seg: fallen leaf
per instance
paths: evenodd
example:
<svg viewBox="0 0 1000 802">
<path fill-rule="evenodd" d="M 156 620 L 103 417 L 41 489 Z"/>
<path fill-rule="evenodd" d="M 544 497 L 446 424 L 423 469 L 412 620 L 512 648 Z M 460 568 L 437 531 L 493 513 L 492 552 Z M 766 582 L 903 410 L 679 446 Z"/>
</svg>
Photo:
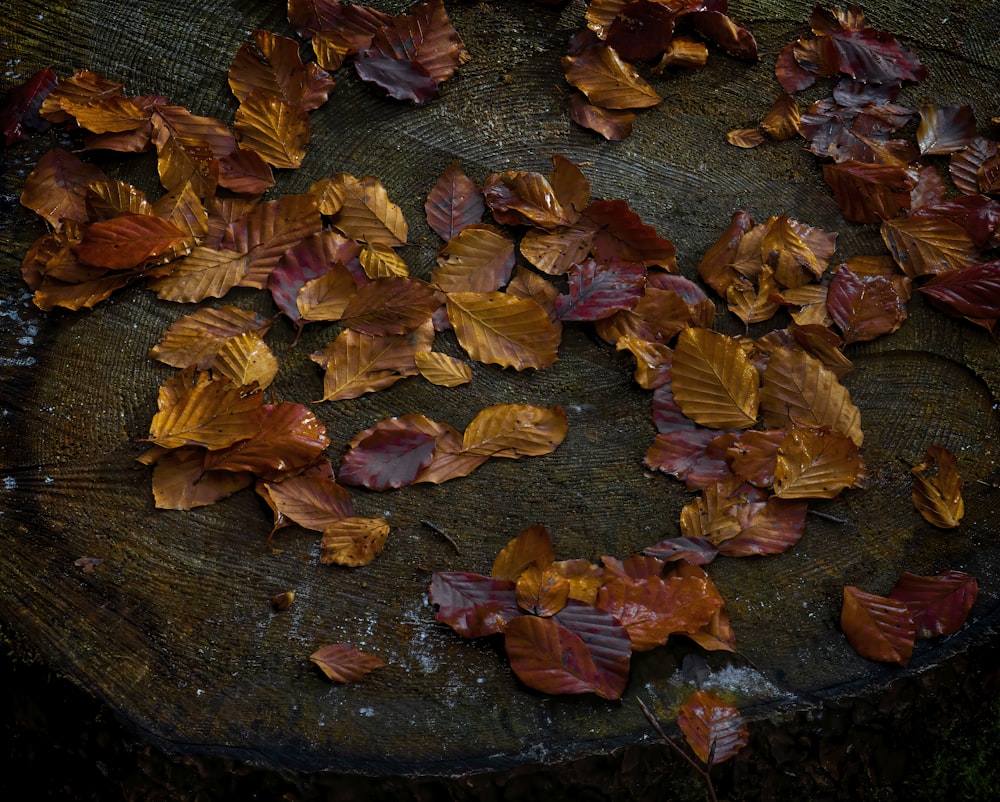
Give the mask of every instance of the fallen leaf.
<svg viewBox="0 0 1000 802">
<path fill-rule="evenodd" d="M 460 345 L 476 361 L 523 370 L 527 368 L 542 369 L 556 362 L 559 335 L 546 313 L 535 300 L 518 298 L 501 292 L 458 292 L 448 294 L 446 300 L 448 316 Z"/>
<path fill-rule="evenodd" d="M 389 524 L 382 518 L 347 517 L 330 524 L 324 529 L 320 544 L 320 562 L 326 564 L 335 564 L 347 567 L 358 567 L 370 564 L 382 550 L 390 531 Z"/>
<path fill-rule="evenodd" d="M 906 604 L 917 626 L 917 639 L 923 639 L 954 634 L 964 625 L 978 595 L 978 581 L 970 575 L 959 571 L 950 570 L 936 576 L 923 576 L 905 572 L 898 578 L 889 596 Z"/>
<path fill-rule="evenodd" d="M 329 680 L 340 683 L 353 683 L 359 681 L 367 674 L 386 665 L 385 661 L 376 656 L 362 652 L 352 645 L 344 643 L 338 643 L 322 647 L 310 655 L 310 660 L 317 665 Z"/>
<path fill-rule="evenodd" d="M 840 620 L 840 626 L 852 647 L 859 655 L 868 659 L 884 662 L 894 662 L 905 667 L 911 659 L 917 627 L 905 602 L 865 592 L 854 586 L 845 586 L 843 593 L 843 603 Z"/>
<path fill-rule="evenodd" d="M 759 375 L 736 340 L 708 329 L 689 329 L 682 330 L 675 348 L 671 376 L 673 395 L 685 415 L 701 425 L 713 428 L 748 428 L 756 424 L 760 385 Z"/>
<path fill-rule="evenodd" d="M 699 690 L 692 693 L 680 708 L 678 715 L 678 724 L 689 746 L 701 762 L 708 768 L 731 759 L 749 742 L 749 731 L 737 708 L 725 703 L 719 695 L 712 691 Z"/>
<path fill-rule="evenodd" d="M 911 469 L 913 484 L 912 500 L 916 508 L 927 521 L 936 527 L 948 529 L 957 527 L 964 515 L 964 502 L 961 491 L 962 481 L 957 468 L 957 461 L 953 453 L 944 447 L 933 445 L 928 447 L 924 461 Z"/>
</svg>

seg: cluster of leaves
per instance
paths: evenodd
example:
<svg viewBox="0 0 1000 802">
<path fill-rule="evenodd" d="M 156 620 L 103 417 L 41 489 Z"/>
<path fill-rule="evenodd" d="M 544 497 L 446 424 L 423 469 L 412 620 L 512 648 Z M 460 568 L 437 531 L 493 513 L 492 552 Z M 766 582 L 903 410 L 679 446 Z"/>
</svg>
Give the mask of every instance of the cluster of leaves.
<svg viewBox="0 0 1000 802">
<path fill-rule="evenodd" d="M 1000 244 L 1000 158 L 997 141 L 979 135 L 971 107 L 959 105 L 923 106 L 916 112 L 895 102 L 904 84 L 922 81 L 928 74 L 920 59 L 889 33 L 871 27 L 860 9 L 849 5 L 845 10 L 817 7 L 810 18 L 813 34 L 790 43 L 783 49 L 774 69 L 784 91 L 766 115 L 760 128 L 731 131 L 730 142 L 749 148 L 769 138 L 780 140 L 802 135 L 815 155 L 823 160 L 823 175 L 845 217 L 855 222 L 880 224 L 883 240 L 896 266 L 908 277 L 923 282 L 919 289 L 937 308 L 992 330 L 1000 314 L 1000 266 L 993 252 Z M 793 95 L 813 85 L 817 78 L 841 76 L 830 95 L 801 110 Z M 960 195 L 954 198 L 938 169 L 923 157 L 949 156 L 948 172 Z M 914 142 L 900 137 L 899 132 L 916 117 L 918 121 Z"/>
<path fill-rule="evenodd" d="M 630 136 L 636 116 L 634 110 L 652 108 L 664 101 L 634 64 L 658 62 L 648 70 L 656 75 L 668 68 L 693 68 L 705 65 L 709 52 L 701 39 L 707 39 L 732 55 L 755 61 L 758 57 L 757 45 L 751 33 L 727 16 L 728 0 L 684 0 L 670 3 L 659 0 L 589 0 L 586 12 L 586 27 L 572 37 L 562 65 L 568 83 L 576 90 L 569 96 L 570 117 L 581 126 L 595 131 L 608 140 L 621 140 Z"/>
<path fill-rule="evenodd" d="M 901 575 L 887 597 L 869 593 L 851 585 L 844 588 L 840 625 L 853 648 L 865 658 L 906 666 L 911 658 L 916 640 L 950 635 L 958 631 L 964 624 L 978 594 L 978 583 L 972 576 L 958 571 L 950 570 L 938 576 L 922 576 L 906 572 Z"/>
<path fill-rule="evenodd" d="M 671 635 L 685 635 L 706 649 L 734 651 L 735 643 L 720 593 L 701 566 L 679 560 L 667 570 L 665 561 L 652 557 L 635 556 L 622 561 L 605 555 L 600 566 L 583 559 L 557 560 L 547 528 L 535 524 L 514 537 L 497 555 L 489 576 L 468 572 L 436 572 L 428 593 L 438 621 L 449 624 L 461 636 L 473 639 L 502 633 L 511 668 L 526 685 L 542 692 L 565 694 L 595 693 L 606 699 L 620 698 L 627 684 L 632 651 L 648 651 L 667 642 Z"/>
<path fill-rule="evenodd" d="M 299 36 L 310 42 L 319 66 L 330 71 L 336 71 L 348 60 L 352 61 L 359 77 L 394 98 L 422 104 L 439 97 L 441 83 L 452 76 L 457 68 L 470 59 L 459 35 L 451 23 L 442 0 L 431 0 L 415 7 L 410 13 L 393 16 L 368 6 L 331 0 L 288 0 L 288 20 Z"/>
</svg>

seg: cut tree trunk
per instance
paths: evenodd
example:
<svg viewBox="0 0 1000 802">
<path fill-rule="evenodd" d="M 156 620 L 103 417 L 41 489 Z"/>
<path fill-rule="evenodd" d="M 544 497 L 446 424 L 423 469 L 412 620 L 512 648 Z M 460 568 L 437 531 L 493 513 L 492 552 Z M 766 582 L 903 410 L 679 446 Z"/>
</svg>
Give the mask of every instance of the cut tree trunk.
<svg viewBox="0 0 1000 802">
<path fill-rule="evenodd" d="M 350 438 L 382 418 L 416 411 L 461 429 L 485 406 L 508 401 L 564 406 L 570 434 L 554 455 L 516 462 L 496 459 L 460 481 L 380 493 L 351 492 L 359 516 L 386 516 L 393 527 L 385 550 L 369 567 L 350 570 L 319 564 L 317 534 L 290 527 L 265 546 L 271 518 L 251 490 L 191 513 L 154 509 L 148 468 L 137 462 L 167 369 L 146 356 L 163 331 L 191 308 L 159 301 L 143 287 L 128 288 L 91 311 L 41 313 L 20 279 L 20 260 L 45 226 L 16 202 L 28 171 L 62 133 L 11 146 L 3 154 L 0 205 L 0 295 L 5 323 L 0 334 L 0 619 L 29 653 L 113 710 L 130 733 L 176 757 L 324 777 L 362 775 L 419 787 L 420 777 L 521 776 L 544 764 L 565 769 L 583 760 L 623 775 L 622 765 L 606 757 L 657 748 L 635 698 L 641 696 L 668 725 L 695 680 L 682 661 L 697 648 L 679 643 L 636 657 L 623 701 L 544 697 L 520 685 L 494 642 L 466 642 L 435 620 L 426 592 L 433 571 L 488 571 L 496 552 L 527 525 L 547 525 L 559 559 L 625 557 L 677 532 L 679 508 L 692 498 L 678 481 L 643 469 L 643 456 L 654 438 L 649 395 L 632 382 L 633 359 L 600 342 L 586 327 L 567 325 L 554 367 L 518 373 L 476 364 L 473 383 L 447 391 L 416 378 L 354 400 L 311 404 L 331 435 L 334 466 Z M 917 297 L 900 332 L 846 350 L 856 369 L 843 380 L 862 415 L 867 486 L 814 506 L 802 541 L 780 557 L 716 560 L 708 569 L 725 598 L 740 654 L 709 656 L 707 678 L 764 731 L 802 732 L 818 711 L 874 704 L 894 688 L 923 689 L 921 677 L 956 677 L 951 665 L 971 654 L 995 658 L 1000 572 L 997 508 L 1000 353 L 988 332 L 935 311 Z M 414 275 L 427 278 L 441 242 L 423 222 L 423 199 L 453 158 L 478 182 L 505 168 L 549 172 L 553 152 L 581 164 L 596 198 L 623 198 L 677 248 L 681 273 L 694 278 L 698 260 L 741 207 L 760 221 L 782 213 L 839 235 L 837 259 L 884 252 L 877 226 L 846 223 L 832 199 L 818 161 L 796 140 L 743 151 L 726 144 L 727 130 L 755 126 L 779 92 L 772 65 L 782 45 L 808 32 L 809 3 L 734 2 L 730 13 L 756 35 L 763 57 L 754 65 L 712 50 L 706 67 L 657 79 L 666 103 L 640 116 L 631 139 L 609 143 L 570 122 L 560 58 L 583 21 L 583 8 L 512 1 L 489 4 L 448 3 L 471 57 L 433 103 L 419 107 L 378 97 L 345 68 L 328 103 L 313 113 L 308 155 L 299 171 L 279 171 L 276 195 L 302 191 L 333 172 L 378 176 L 410 221 L 410 243 L 401 251 Z M 3 33 L 11 49 L 3 89 L 50 65 L 63 77 L 84 66 L 125 84 L 126 94 L 160 93 L 195 112 L 231 122 L 236 105 L 225 72 L 248 31 L 261 28 L 292 36 L 281 3 L 80 2 L 57 7 L 15 0 Z M 906 105 L 969 103 L 983 129 L 997 112 L 999 10 L 983 0 L 964 5 L 884 3 L 867 10 L 874 25 L 898 34 L 929 66 L 930 78 L 899 98 Z M 907 669 L 873 663 L 855 655 L 837 626 L 844 584 L 885 595 L 902 571 L 934 575 L 950 568 L 977 576 L 981 595 L 964 630 L 951 638 L 921 643 Z M 956 453 L 965 483 L 966 515 L 959 529 L 943 533 L 926 524 L 911 504 L 909 471 L 935 443 Z M 322 377 L 308 357 L 334 336 L 328 326 L 308 326 L 296 344 L 293 327 L 280 318 L 268 337 L 282 365 L 273 397 L 307 404 L 322 396 Z M 389 663 L 355 686 L 330 685 L 307 659 L 318 647 L 351 642 Z M 150 156 L 93 155 L 107 171 L 156 195 L 156 171 Z M 269 295 L 236 290 L 223 301 L 274 315 Z M 286 589 L 296 593 L 291 609 L 277 613 L 268 600 Z M 745 330 L 732 316 L 719 314 L 716 328 L 734 334 Z M 435 347 L 462 356 L 450 332 Z M 102 561 L 86 572 L 76 562 L 84 556 Z"/>
</svg>

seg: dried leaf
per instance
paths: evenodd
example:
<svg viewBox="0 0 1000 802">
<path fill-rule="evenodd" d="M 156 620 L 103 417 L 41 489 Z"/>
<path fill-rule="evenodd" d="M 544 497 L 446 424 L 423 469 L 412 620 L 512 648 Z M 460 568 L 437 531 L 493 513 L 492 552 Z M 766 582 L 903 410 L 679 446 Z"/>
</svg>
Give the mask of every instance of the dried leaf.
<svg viewBox="0 0 1000 802">
<path fill-rule="evenodd" d="M 461 346 L 472 358 L 480 362 L 496 364 L 518 370 L 547 367 L 556 361 L 559 335 L 545 311 L 534 300 L 518 298 L 501 292 L 478 293 L 474 292 L 449 293 L 446 300 L 448 316 Z"/>
<path fill-rule="evenodd" d="M 976 262 L 976 250 L 970 238 L 960 226 L 942 218 L 911 217 L 886 220 L 881 227 L 883 240 L 902 271 L 912 277 L 942 273 L 971 266 Z"/>
<path fill-rule="evenodd" d="M 60 148 L 54 148 L 44 155 L 26 179 L 20 199 L 21 204 L 36 212 L 57 230 L 63 227 L 63 220 L 85 222 L 89 219 L 86 203 L 86 193 L 89 186 L 94 183 L 108 179 L 98 167 L 85 163 L 69 152 Z"/>
<path fill-rule="evenodd" d="M 261 389 L 265 389 L 272 383 L 278 372 L 278 360 L 257 331 L 248 331 L 225 340 L 221 345 L 212 364 L 213 372 L 229 378 L 241 385 L 249 385 L 254 384 Z"/>
<path fill-rule="evenodd" d="M 759 375 L 736 340 L 708 329 L 685 329 L 681 333 L 675 348 L 671 376 L 674 397 L 686 416 L 700 424 L 712 428 L 748 428 L 756 424 L 760 382 Z"/>
<path fill-rule="evenodd" d="M 483 293 L 496 291 L 509 282 L 515 261 L 514 243 L 494 227 L 481 224 L 469 224 L 451 238 L 438 254 L 435 267 L 432 271 L 430 281 L 445 293 L 474 292 Z"/>
<path fill-rule="evenodd" d="M 927 450 L 924 462 L 912 468 L 913 484 L 912 500 L 916 508 L 927 521 L 938 528 L 956 528 L 964 515 L 964 502 L 961 491 L 962 481 L 957 468 L 957 461 L 954 455 L 944 447 L 932 445 Z"/>
<path fill-rule="evenodd" d="M 555 555 L 551 538 L 546 527 L 542 525 L 534 525 L 528 527 L 507 543 L 499 552 L 492 565 L 491 576 L 497 579 L 515 580 L 530 566 L 545 568 L 553 563 Z"/>
<path fill-rule="evenodd" d="M 634 68 L 623 60 L 612 47 L 597 46 L 575 56 L 569 55 L 564 57 L 561 62 L 568 82 L 584 93 L 592 104 L 609 109 L 639 109 L 657 105 L 663 100 Z"/>
<path fill-rule="evenodd" d="M 234 129 L 241 147 L 257 152 L 266 163 L 278 168 L 297 169 L 306 155 L 306 146 L 310 137 L 311 125 L 309 115 L 303 107 L 266 92 L 255 90 L 246 97 L 237 110 L 234 125 Z"/>
<path fill-rule="evenodd" d="M 156 509 L 166 509 L 187 510 L 215 503 L 250 485 L 254 479 L 250 472 L 210 471 L 204 468 L 205 449 L 197 447 L 182 447 L 164 453 L 157 458 L 153 467 L 152 490 Z"/>
<path fill-rule="evenodd" d="M 461 636 L 468 638 L 482 637 L 503 631 L 511 621 L 523 615 L 516 602 L 514 579 L 492 578 L 469 572 L 438 572 L 433 575 L 429 591 L 429 600 L 436 610 L 435 619 L 439 622 L 446 623 Z"/>
<path fill-rule="evenodd" d="M 525 259 L 544 273 L 555 276 L 565 274 L 572 266 L 585 260 L 590 251 L 599 226 L 587 217 L 583 216 L 570 226 L 560 227 L 550 231 L 543 229 L 533 229 L 528 231 L 521 240 L 520 250 Z"/>
<path fill-rule="evenodd" d="M 551 229 L 572 224 L 576 216 L 563 208 L 549 179 L 540 173 L 524 171 L 507 171 L 489 176 L 483 188 L 485 200 L 497 222 L 508 225 L 534 225 L 546 229 Z"/>
<path fill-rule="evenodd" d="M 147 287 L 155 292 L 161 300 L 192 303 L 201 301 L 210 297 L 221 298 L 244 279 L 249 269 L 249 258 L 247 254 L 226 250 L 217 250 L 196 246 L 188 256 L 170 263 L 169 273 L 147 281 Z"/>
<path fill-rule="evenodd" d="M 400 208 L 389 200 L 387 191 L 377 178 L 368 175 L 359 179 L 344 173 L 338 173 L 333 176 L 334 183 L 343 187 L 344 199 L 342 206 L 333 218 L 333 225 L 349 238 L 370 243 L 376 243 L 394 247 L 406 244 L 408 231 L 408 226 Z"/>
<path fill-rule="evenodd" d="M 389 524 L 382 518 L 347 517 L 330 524 L 324 529 L 320 545 L 320 562 L 326 564 L 334 564 L 350 567 L 357 567 L 369 564 L 382 550 L 390 531 Z"/>
<path fill-rule="evenodd" d="M 910 193 L 914 186 L 914 181 L 903 167 L 893 164 L 870 164 L 850 160 L 823 166 L 824 178 L 830 186 L 845 218 L 854 222 L 866 223 L 877 222 L 898 217 L 900 213 L 910 207 Z"/>
<path fill-rule="evenodd" d="M 233 306 L 224 306 L 218 309 L 204 308 L 180 319 L 170 326 L 149 353 L 149 357 L 178 368 L 193 366 L 201 371 L 210 367 L 221 345 L 228 339 L 249 331 L 255 331 L 263 336 L 271 326 L 271 321 L 252 311 L 246 311 Z"/>
<path fill-rule="evenodd" d="M 424 207 L 428 224 L 444 241 L 450 241 L 467 226 L 481 221 L 486 208 L 482 193 L 478 185 L 461 170 L 456 159 L 449 166 L 435 184 L 428 196 Z"/>
<path fill-rule="evenodd" d="M 569 429 L 565 411 L 559 406 L 547 407 L 525 404 L 499 404 L 482 409 L 466 428 L 463 437 L 464 450 L 467 454 L 494 457 L 504 457 L 516 459 L 523 456 L 541 456 L 552 452 L 562 443 Z"/>
<path fill-rule="evenodd" d="M 633 308 L 639 302 L 646 281 L 646 269 L 643 265 L 614 262 L 599 264 L 592 259 L 573 266 L 568 273 L 569 294 L 559 296 L 556 300 L 556 313 L 561 321 L 593 321 L 608 317 L 621 310 Z"/>
<path fill-rule="evenodd" d="M 276 482 L 260 482 L 256 489 L 272 509 L 275 516 L 274 531 L 281 527 L 294 523 L 304 528 L 322 532 L 332 523 L 355 516 L 353 506 L 347 491 L 332 479 L 322 476 L 298 475 Z"/>
<path fill-rule="evenodd" d="M 569 111 L 571 119 L 580 126 L 594 131 L 610 141 L 622 141 L 631 135 L 636 116 L 634 112 L 617 109 L 609 109 L 587 102 L 586 97 L 582 92 L 574 92 L 570 95 L 569 104 Z"/>
<path fill-rule="evenodd" d="M 414 355 L 414 361 L 421 376 L 433 384 L 446 387 L 454 387 L 471 382 L 473 377 L 472 371 L 469 365 L 462 361 L 442 353 L 436 352 L 422 352 Z"/>
<path fill-rule="evenodd" d="M 764 134 L 759 128 L 741 128 L 731 130 L 727 133 L 726 137 L 729 144 L 740 148 L 749 149 L 756 147 L 762 144 L 766 141 Z"/>
<path fill-rule="evenodd" d="M 340 683 L 355 683 L 372 671 L 385 666 L 385 661 L 376 656 L 362 652 L 352 645 L 344 643 L 326 645 L 310 655 L 310 660 L 315 663 L 330 680 Z"/>
<path fill-rule="evenodd" d="M 519 607 L 532 615 L 550 617 L 564 608 L 569 598 L 570 582 L 552 567 L 541 568 L 535 564 L 525 569 L 516 579 L 515 593 Z"/>
<path fill-rule="evenodd" d="M 844 489 L 853 485 L 858 475 L 860 463 L 858 453 L 858 448 L 850 438 L 832 433 L 795 427 L 787 432 L 778 449 L 774 477 L 775 496 L 785 499 L 816 498 L 834 498 Z"/>
<path fill-rule="evenodd" d="M 390 419 L 367 430 L 352 446 L 345 456 L 339 472 L 339 479 L 342 484 L 363 486 L 378 491 L 402 487 L 412 483 L 423 468 L 430 464 L 436 444 L 435 437 L 418 430 L 398 427 L 391 425 L 398 419 Z"/>
<path fill-rule="evenodd" d="M 419 280 L 400 277 L 387 277 L 374 280 L 358 288 L 343 310 L 341 318 L 351 329 L 374 336 L 402 334 L 415 330 L 430 319 L 433 313 L 440 305 L 437 295 L 429 285 Z"/>
<path fill-rule="evenodd" d="M 846 264 L 837 270 L 830 284 L 826 304 L 830 317 L 840 330 L 846 344 L 872 340 L 884 334 L 895 332 L 901 326 L 907 315 L 905 301 L 899 295 L 892 281 L 884 276 L 858 276 Z"/>
<path fill-rule="evenodd" d="M 794 137 L 799 133 L 800 121 L 800 113 L 797 102 L 791 94 L 783 93 L 775 101 L 762 120 L 761 127 L 768 137 L 777 141 L 785 141 Z"/>
</svg>

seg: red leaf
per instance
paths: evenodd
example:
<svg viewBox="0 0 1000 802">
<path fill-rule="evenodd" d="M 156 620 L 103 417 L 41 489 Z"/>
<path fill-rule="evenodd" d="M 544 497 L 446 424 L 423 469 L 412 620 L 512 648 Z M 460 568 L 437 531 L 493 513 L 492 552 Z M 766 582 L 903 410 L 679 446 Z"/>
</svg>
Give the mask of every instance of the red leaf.
<svg viewBox="0 0 1000 802">
<path fill-rule="evenodd" d="M 514 580 L 497 579 L 470 572 L 438 572 L 433 575 L 429 591 L 429 602 L 436 607 L 435 619 L 439 622 L 447 624 L 460 635 L 467 638 L 477 638 L 502 632 L 509 623 L 524 614 L 517 605 Z"/>
<path fill-rule="evenodd" d="M 20 200 L 21 204 L 41 215 L 57 230 L 62 228 L 64 219 L 83 222 L 88 220 L 86 197 L 88 187 L 95 182 L 106 180 L 106 176 L 100 168 L 82 161 L 70 152 L 60 148 L 54 148 L 46 153 L 26 179 Z"/>
<path fill-rule="evenodd" d="M 718 548 L 720 554 L 731 557 L 740 557 L 781 553 L 792 547 L 800 540 L 805 528 L 807 505 L 806 501 L 795 501 L 772 497 L 763 502 L 748 502 L 741 505 L 735 511 L 742 528 L 739 534 L 721 543 Z"/>
<path fill-rule="evenodd" d="M 585 215 L 601 228 L 595 235 L 592 247 L 592 254 L 599 262 L 643 263 L 646 267 L 658 266 L 676 273 L 675 247 L 670 240 L 659 236 L 653 227 L 646 225 L 623 199 L 607 201 L 593 201 L 585 211 Z"/>
<path fill-rule="evenodd" d="M 917 132 L 917 139 L 921 154 L 945 154 L 961 150 L 968 146 L 977 135 L 974 113 L 970 106 L 953 104 L 941 108 L 925 105 L 920 108 L 920 122 Z"/>
<path fill-rule="evenodd" d="M 610 694 L 598 693 L 606 698 L 619 698 L 624 689 L 628 679 L 631 645 L 626 631 L 612 616 L 597 608 L 576 599 L 570 599 L 562 610 L 553 617 L 556 621 L 581 637 L 593 656 L 594 662 L 601 676 L 601 684 Z"/>
<path fill-rule="evenodd" d="M 10 90 L 0 108 L 0 132 L 4 135 L 7 148 L 15 143 L 28 139 L 29 131 L 40 133 L 47 131 L 51 124 L 38 114 L 42 103 L 58 82 L 58 75 L 50 68 L 42 68 L 21 84 Z"/>
<path fill-rule="evenodd" d="M 978 584 L 975 578 L 963 572 L 950 570 L 938 576 L 922 576 L 905 572 L 898 579 L 889 596 L 906 604 L 917 625 L 917 638 L 923 639 L 950 635 L 958 631 L 966 622 L 968 615 L 978 596 Z"/>
<path fill-rule="evenodd" d="M 327 273 L 337 265 L 347 265 L 357 259 L 361 251 L 361 244 L 345 238 L 330 229 L 326 229 L 319 233 L 308 236 L 282 254 L 278 263 L 268 277 L 268 286 L 276 305 L 294 322 L 299 323 L 301 315 L 297 305 L 298 291 L 309 282 Z"/>
<path fill-rule="evenodd" d="M 979 194 L 971 194 L 922 205 L 911 213 L 910 217 L 938 217 L 946 219 L 958 225 L 964 229 L 977 249 L 985 249 L 997 247 L 1000 243 L 1000 202 Z"/>
<path fill-rule="evenodd" d="M 870 164 L 854 161 L 847 161 L 839 163 L 823 165 L 824 178 L 830 186 L 845 218 L 854 222 L 879 222 L 897 217 L 902 211 L 910 208 L 910 192 L 914 185 L 914 181 L 903 167 L 883 164 Z"/>
<path fill-rule="evenodd" d="M 754 38 L 750 31 L 736 24 L 730 17 L 718 10 L 701 10 L 687 16 L 697 31 L 731 55 L 750 60 L 756 61 L 759 55 L 757 46 Z"/>
<path fill-rule="evenodd" d="M 421 431 L 376 426 L 357 442 L 345 456 L 339 472 L 339 479 L 342 484 L 363 486 L 378 491 L 410 485 L 418 475 L 432 460 L 436 441 L 434 437 Z"/>
<path fill-rule="evenodd" d="M 956 270 L 944 272 L 935 276 L 918 290 L 932 298 L 935 305 L 940 307 L 952 314 L 975 320 L 1000 318 L 1000 260 Z"/>
<path fill-rule="evenodd" d="M 556 311 L 559 319 L 565 321 L 592 321 L 608 317 L 620 310 L 633 308 L 639 302 L 645 282 L 646 268 L 639 264 L 612 262 L 600 265 L 592 259 L 588 260 L 571 268 L 567 275 L 569 283 L 569 294 L 559 296 L 556 300 Z"/>
<path fill-rule="evenodd" d="M 795 42 L 791 42 L 784 47 L 777 57 L 775 65 L 775 75 L 779 83 L 786 92 L 794 94 L 811 86 L 815 83 L 816 78 L 814 74 L 802 68 L 798 63 L 795 57 Z"/>
<path fill-rule="evenodd" d="M 859 80 L 876 84 L 898 84 L 904 81 L 922 81 L 929 74 L 916 55 L 902 46 L 891 34 L 871 28 L 865 28 L 860 30 L 842 30 L 833 34 L 832 38 L 840 59 L 840 70 Z"/>
<path fill-rule="evenodd" d="M 339 643 L 323 647 L 310 655 L 310 660 L 317 665 L 330 680 L 341 683 L 351 683 L 359 681 L 366 674 L 374 670 L 386 666 L 385 661 L 376 656 L 362 652 L 352 645 L 344 643 Z"/>
<path fill-rule="evenodd" d="M 899 296 L 891 279 L 885 276 L 858 276 L 845 265 L 837 270 L 830 284 L 826 304 L 830 317 L 840 330 L 846 344 L 870 340 L 897 330 L 906 317 L 906 302 Z"/>
<path fill-rule="evenodd" d="M 674 11 L 665 4 L 651 0 L 632 0 L 625 3 L 621 10 L 607 30 L 604 41 L 618 53 L 625 61 L 651 61 L 667 49 L 673 36 L 675 25 Z"/>
<path fill-rule="evenodd" d="M 645 464 L 652 469 L 657 469 L 685 481 L 688 490 L 700 489 L 733 475 L 727 463 L 727 450 L 737 435 L 714 429 L 698 427 L 693 429 L 680 429 L 664 434 L 658 434 L 645 456 Z"/>
<path fill-rule="evenodd" d="M 359 53 L 354 65 L 359 77 L 366 82 L 373 83 L 385 90 L 390 97 L 399 100 L 410 100 L 419 105 L 439 97 L 438 83 L 420 63 L 399 58 L 376 49 L 370 48 Z"/>
<path fill-rule="evenodd" d="M 845 586 L 843 593 L 843 603 L 840 624 L 852 647 L 860 656 L 873 660 L 897 663 L 905 668 L 912 655 L 917 627 L 911 615 L 907 604 L 901 601 L 868 593 L 852 586 Z"/>
<path fill-rule="evenodd" d="M 678 712 L 678 724 L 693 752 L 709 768 L 733 757 L 748 743 L 749 733 L 744 721 L 737 708 L 726 704 L 718 695 L 711 691 L 696 691 L 687 699 Z"/>
<path fill-rule="evenodd" d="M 457 160 L 452 162 L 435 184 L 428 196 L 424 206 L 428 224 L 442 239 L 449 241 L 468 225 L 481 222 L 485 209 L 485 203 L 480 188 L 461 169 Z"/>
<path fill-rule="evenodd" d="M 570 95 L 569 104 L 569 111 L 571 119 L 580 126 L 595 131 L 609 141 L 620 141 L 630 137 L 636 116 L 634 112 L 625 110 L 607 109 L 589 103 L 582 92 L 574 92 Z"/>
<path fill-rule="evenodd" d="M 160 255 L 171 252 L 174 247 L 187 239 L 188 235 L 169 221 L 150 215 L 124 214 L 108 220 L 93 223 L 86 229 L 81 243 L 74 247 L 74 252 L 82 262 L 111 269 L 129 269 L 140 265 Z"/>
</svg>

